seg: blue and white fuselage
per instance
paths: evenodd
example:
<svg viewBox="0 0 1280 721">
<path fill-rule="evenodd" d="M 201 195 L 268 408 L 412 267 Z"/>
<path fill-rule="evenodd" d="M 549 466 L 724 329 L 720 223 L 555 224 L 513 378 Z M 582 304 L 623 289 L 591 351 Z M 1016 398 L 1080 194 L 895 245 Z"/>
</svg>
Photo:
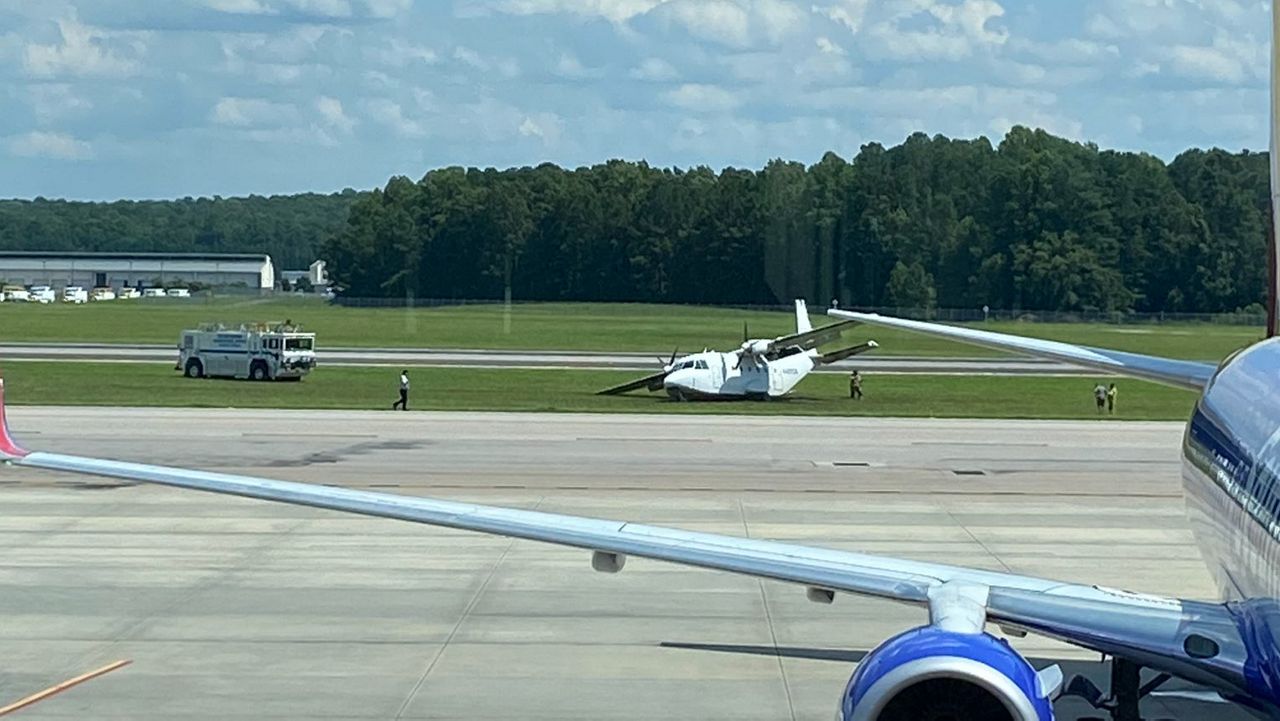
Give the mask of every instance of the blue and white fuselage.
<svg viewBox="0 0 1280 721">
<path fill-rule="evenodd" d="M 1203 391 L 1186 430 L 1183 447 L 1183 481 L 1192 528 L 1223 599 L 1236 611 L 1250 658 L 1245 672 L 1255 694 L 1270 701 L 1273 710 L 1280 705 L 1280 588 L 1280 339 L 1274 338 L 1245 349 L 1224 363 Z"/>
</svg>

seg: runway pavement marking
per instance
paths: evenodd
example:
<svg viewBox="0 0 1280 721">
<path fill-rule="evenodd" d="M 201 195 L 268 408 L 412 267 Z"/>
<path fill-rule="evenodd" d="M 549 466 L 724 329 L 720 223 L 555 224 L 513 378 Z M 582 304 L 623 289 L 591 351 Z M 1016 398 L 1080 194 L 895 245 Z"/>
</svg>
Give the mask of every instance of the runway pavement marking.
<svg viewBox="0 0 1280 721">
<path fill-rule="evenodd" d="M 132 660 L 122 659 L 95 670 L 67 680 L 21 699 L 11 704 L 0 708 L 0 716 L 7 715 L 47 699 L 83 683 L 111 672 L 130 664 Z"/>
</svg>

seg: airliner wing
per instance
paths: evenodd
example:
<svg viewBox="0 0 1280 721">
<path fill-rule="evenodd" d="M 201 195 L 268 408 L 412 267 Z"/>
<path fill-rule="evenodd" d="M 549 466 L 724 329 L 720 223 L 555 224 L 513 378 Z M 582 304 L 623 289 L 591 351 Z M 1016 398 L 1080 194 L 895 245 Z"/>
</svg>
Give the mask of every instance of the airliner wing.
<svg viewBox="0 0 1280 721">
<path fill-rule="evenodd" d="M 828 309 L 829 316 L 880 326 L 918 332 L 955 341 L 1006 351 L 1047 358 L 1120 375 L 1136 377 L 1196 391 L 1202 390 L 1213 376 L 1216 366 L 1208 363 L 1168 359 L 1159 357 L 992 332 L 969 328 L 903 319 L 874 314 Z"/>
<path fill-rule="evenodd" d="M 667 373 L 663 371 L 602 390 L 597 392 L 597 395 L 617 395 L 644 388 L 654 392 L 663 388 L 663 381 Z"/>
<path fill-rule="evenodd" d="M 563 545 L 591 551 L 593 567 L 616 571 L 628 555 L 794 583 L 836 594 L 844 592 L 924 605 L 936 589 L 951 581 L 988 588 L 988 619 L 1005 627 L 1028 630 L 1100 652 L 1122 656 L 1234 695 L 1244 691 L 1247 651 L 1229 606 L 1161 598 L 1023 576 L 753 539 L 680 530 L 647 525 L 365 491 L 44 452 L 28 452 L 13 441 L 3 423 L 3 398 L 0 394 L 0 456 L 16 466 L 121 479 L 393 519 Z"/>
<path fill-rule="evenodd" d="M 858 321 L 842 321 L 806 331 L 778 337 L 772 341 L 774 346 L 780 348 L 784 347 L 797 346 L 803 349 L 808 350 L 838 339 L 843 332 L 857 325 Z"/>
</svg>

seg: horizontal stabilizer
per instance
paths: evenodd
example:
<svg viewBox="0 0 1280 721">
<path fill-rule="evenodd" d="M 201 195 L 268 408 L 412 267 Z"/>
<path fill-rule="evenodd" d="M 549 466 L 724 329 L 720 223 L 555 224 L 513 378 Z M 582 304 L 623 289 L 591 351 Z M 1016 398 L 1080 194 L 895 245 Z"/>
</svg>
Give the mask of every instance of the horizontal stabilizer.
<svg viewBox="0 0 1280 721">
<path fill-rule="evenodd" d="M 871 340 L 865 343 L 855 346 L 834 351 L 824 354 L 817 359 L 820 364 L 830 364 L 861 354 L 879 347 L 878 342 Z"/>
<path fill-rule="evenodd" d="M 606 389 L 597 392 L 597 395 L 617 395 L 640 389 L 646 389 L 650 391 L 657 391 L 663 389 L 663 381 L 667 375 L 665 371 L 637 379 Z"/>
<path fill-rule="evenodd" d="M 828 315 L 873 325 L 917 332 L 959 342 L 1010 352 L 1051 359 L 1114 374 L 1139 378 L 1197 391 L 1203 389 L 1211 379 L 1216 369 L 1215 364 L 1169 359 L 1159 357 L 960 327 L 843 310 L 829 310 Z"/>
</svg>

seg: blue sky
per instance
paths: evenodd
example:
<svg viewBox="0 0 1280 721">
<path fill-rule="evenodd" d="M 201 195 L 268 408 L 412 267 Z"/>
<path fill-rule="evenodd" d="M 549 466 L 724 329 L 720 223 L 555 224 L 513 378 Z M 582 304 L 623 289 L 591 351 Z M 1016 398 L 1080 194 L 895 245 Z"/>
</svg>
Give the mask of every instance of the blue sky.
<svg viewBox="0 0 1280 721">
<path fill-rule="evenodd" d="M 1148 151 L 1168 159 L 1190 146 L 1266 148 L 1269 3 L 1252 0 L 446 0 L 0 0 L 0 197 L 143 198 L 319 191 L 379 186 L 395 173 L 417 178 L 430 168 L 455 164 L 504 167 L 549 161 L 572 166 L 621 157 L 663 165 L 760 166 L 774 156 L 813 162 L 829 149 L 849 158 L 866 142 L 898 143 L 911 131 L 999 139 L 1012 124 L 1027 124 L 1106 147 Z"/>
</svg>

